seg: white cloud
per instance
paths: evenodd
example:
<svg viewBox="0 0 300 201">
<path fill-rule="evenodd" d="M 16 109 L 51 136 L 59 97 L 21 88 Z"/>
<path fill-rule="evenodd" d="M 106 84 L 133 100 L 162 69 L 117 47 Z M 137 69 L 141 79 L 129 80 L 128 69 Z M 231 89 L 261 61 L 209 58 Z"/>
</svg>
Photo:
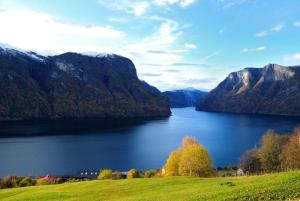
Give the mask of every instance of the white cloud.
<svg viewBox="0 0 300 201">
<path fill-rule="evenodd" d="M 195 0 L 157 0 L 153 1 L 158 5 L 160 6 L 171 5 L 176 5 L 174 4 L 178 5 L 183 8 L 187 7 L 191 5 L 197 1 Z"/>
<path fill-rule="evenodd" d="M 219 34 L 223 34 L 224 33 L 224 29 L 220 29 L 219 32 Z"/>
<path fill-rule="evenodd" d="M 140 35 L 142 39 L 128 35 L 123 31 L 114 28 L 109 26 L 87 25 L 77 24 L 63 21 L 47 14 L 28 10 L 19 11 L 7 10 L 0 13 L 0 43 L 6 43 L 24 49 L 40 52 L 50 52 L 54 54 L 70 51 L 79 52 L 104 52 L 120 54 L 133 60 L 141 79 L 144 79 L 154 84 L 161 89 L 166 89 L 175 86 L 179 88 L 183 86 L 174 76 L 169 73 L 165 72 L 160 76 L 148 76 L 156 74 L 158 69 L 163 70 L 171 67 L 167 65 L 178 64 L 183 64 L 174 66 L 175 70 L 184 70 L 183 74 L 187 79 L 191 77 L 203 76 L 203 72 L 199 73 L 197 67 L 185 64 L 185 55 L 194 48 L 196 48 L 196 45 L 188 42 L 182 44 L 181 36 L 184 29 L 179 23 L 173 20 L 155 16 L 145 18 L 155 25 L 159 25 L 149 35 Z M 144 63 L 156 63 L 162 65 L 158 67 L 141 65 Z M 217 52 L 204 58 L 207 59 L 218 54 Z M 185 72 L 187 68 L 194 68 L 194 72 L 189 71 Z M 109 21 L 120 22 L 120 20 L 111 18 Z M 200 86 L 200 84 L 189 84 L 195 87 Z M 160 78 L 164 82 L 159 82 Z M 208 83 L 202 84 L 210 86 Z"/>
<path fill-rule="evenodd" d="M 196 2 L 196 0 L 181 0 L 180 3 L 181 8 L 182 7 L 186 7 Z"/>
<path fill-rule="evenodd" d="M 144 1 L 143 2 L 139 2 L 135 3 L 133 9 L 135 16 L 140 16 L 144 14 L 150 6 L 150 4 L 148 2 Z"/>
<path fill-rule="evenodd" d="M 122 11 L 129 14 L 132 14 L 138 17 L 143 15 L 148 12 L 151 12 L 160 7 L 167 7 L 171 5 L 176 5 L 182 8 L 188 7 L 196 2 L 196 0 L 147 0 L 149 1 L 143 0 L 145 1 L 137 0 L 98 0 L 98 3 L 102 6 L 108 9 L 118 11 Z"/>
<path fill-rule="evenodd" d="M 249 0 L 217 0 L 217 2 L 221 4 L 223 9 L 228 9 L 237 5 L 238 5 L 251 1 Z"/>
<path fill-rule="evenodd" d="M 184 44 L 185 48 L 190 49 L 195 49 L 198 47 L 194 44 L 190 43 L 186 43 Z"/>
<path fill-rule="evenodd" d="M 296 54 L 288 55 L 284 56 L 284 61 L 291 62 L 300 62 L 300 53 L 294 53 Z"/>
<path fill-rule="evenodd" d="M 271 31 L 276 32 L 277 32 L 281 31 L 284 27 L 284 25 L 283 24 L 279 24 L 275 26 L 271 29 Z"/>
<path fill-rule="evenodd" d="M 242 49 L 242 52 L 258 52 L 266 50 L 266 47 L 264 46 L 259 46 L 261 47 L 253 48 L 246 48 Z"/>
<path fill-rule="evenodd" d="M 108 21 L 114 23 L 124 23 L 129 21 L 125 18 L 114 17 L 110 17 L 109 19 L 108 17 Z"/>
<path fill-rule="evenodd" d="M 208 55 L 201 59 L 202 61 L 206 61 L 213 57 L 214 57 L 220 54 L 222 52 L 219 50 L 217 51 L 216 51 Z"/>
<path fill-rule="evenodd" d="M 0 12 L 0 25 L 1 29 L 0 36 L 1 42 L 11 44 L 11 45 L 26 49 L 31 49 L 37 51 L 48 50 L 61 52 L 62 51 L 70 50 L 94 51 L 96 50 L 95 45 L 107 44 L 108 39 L 116 41 L 123 39 L 127 34 L 122 31 L 120 31 L 108 26 L 91 26 L 76 24 L 60 21 L 50 15 L 42 13 L 26 10 L 28 11 L 10 11 Z M 93 44 L 96 40 L 97 42 Z"/>
<path fill-rule="evenodd" d="M 296 23 L 295 21 L 293 25 L 296 27 L 300 27 L 300 21 L 296 21 Z"/>
<path fill-rule="evenodd" d="M 127 51 L 139 58 L 138 60 L 146 63 L 155 61 L 162 64 L 162 65 L 179 61 L 183 52 L 179 49 L 174 48 L 174 44 L 175 45 L 178 38 L 181 34 L 178 23 L 174 21 L 169 20 L 161 23 L 158 29 L 150 35 L 145 37 L 140 41 L 129 44 L 125 47 Z"/>
<path fill-rule="evenodd" d="M 151 6 L 151 2 L 149 1 L 131 0 L 98 0 L 98 3 L 102 6 L 110 10 L 119 11 L 126 12 L 124 13 L 132 14 L 136 16 L 140 16 L 144 14 L 149 10 Z"/>
<path fill-rule="evenodd" d="M 259 32 L 256 34 L 256 37 L 265 37 L 271 34 L 272 33 L 276 32 L 280 32 L 285 27 L 284 24 L 278 24 L 276 25 L 270 29 Z"/>
<path fill-rule="evenodd" d="M 256 51 L 262 51 L 266 49 L 266 47 L 265 46 L 261 46 L 261 47 L 256 48 Z"/>
</svg>

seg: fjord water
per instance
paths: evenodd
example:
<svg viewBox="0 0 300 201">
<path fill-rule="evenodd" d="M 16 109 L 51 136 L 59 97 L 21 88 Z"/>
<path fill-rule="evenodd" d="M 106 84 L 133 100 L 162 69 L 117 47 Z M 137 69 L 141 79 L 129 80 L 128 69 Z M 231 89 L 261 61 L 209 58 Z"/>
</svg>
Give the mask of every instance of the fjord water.
<svg viewBox="0 0 300 201">
<path fill-rule="evenodd" d="M 0 177 L 11 174 L 22 175 L 32 175 L 36 176 L 48 174 L 63 175 L 74 175 L 77 171 L 92 170 L 98 170 L 104 168 L 108 168 L 121 171 L 125 171 L 131 168 L 142 170 L 162 167 L 169 153 L 180 145 L 183 136 L 188 135 L 194 136 L 207 148 L 213 159 L 215 166 L 225 166 L 229 164 L 236 164 L 244 151 L 251 148 L 257 144 L 261 136 L 269 129 L 273 129 L 278 132 L 290 132 L 300 122 L 300 118 L 278 116 L 252 115 L 200 112 L 196 111 L 192 108 L 183 108 L 181 109 L 172 109 L 172 117 L 164 119 L 131 121 L 120 120 L 116 121 L 102 121 L 94 119 L 84 120 L 38 121 L 4 122 L 0 123 Z"/>
</svg>

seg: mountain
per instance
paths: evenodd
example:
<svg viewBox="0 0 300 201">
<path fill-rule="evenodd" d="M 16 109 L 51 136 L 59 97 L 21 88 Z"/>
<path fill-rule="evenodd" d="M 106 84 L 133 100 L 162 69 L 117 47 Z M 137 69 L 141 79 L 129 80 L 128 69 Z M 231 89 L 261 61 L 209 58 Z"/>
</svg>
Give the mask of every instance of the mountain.
<svg viewBox="0 0 300 201">
<path fill-rule="evenodd" d="M 274 64 L 270 64 L 262 68 L 246 68 L 237 72 L 230 73 L 228 77 L 223 81 L 202 100 L 198 103 L 196 108 L 197 110 L 226 112 L 239 113 L 262 114 L 283 115 L 300 116 L 300 106 L 299 102 L 300 98 L 300 66 L 286 67 Z"/>
<path fill-rule="evenodd" d="M 142 84 L 149 90 L 155 93 L 161 93 L 160 90 L 146 82 L 142 80 L 141 79 Z"/>
<path fill-rule="evenodd" d="M 32 52 L 28 52 L 16 49 L 9 46 L 0 45 L 0 120 L 29 119 L 35 119 L 44 118 L 49 119 L 75 117 L 75 118 L 94 117 L 166 117 L 171 115 L 168 100 L 159 93 L 155 93 L 146 88 L 142 82 L 138 79 L 135 67 L 131 60 L 127 58 L 113 54 L 100 54 L 92 56 L 69 52 L 64 54 L 49 57 L 45 57 Z"/>
<path fill-rule="evenodd" d="M 170 107 L 173 108 L 192 107 L 196 106 L 196 103 L 204 97 L 207 93 L 207 92 L 202 91 L 194 89 L 181 89 L 183 90 L 166 91 L 162 94 L 169 98 L 170 103 Z"/>
</svg>

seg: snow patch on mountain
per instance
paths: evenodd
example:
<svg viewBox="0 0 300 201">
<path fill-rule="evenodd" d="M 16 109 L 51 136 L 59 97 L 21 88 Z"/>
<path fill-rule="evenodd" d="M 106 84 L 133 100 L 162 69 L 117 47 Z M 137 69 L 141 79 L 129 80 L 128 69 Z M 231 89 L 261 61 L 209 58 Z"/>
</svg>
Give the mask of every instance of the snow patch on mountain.
<svg viewBox="0 0 300 201">
<path fill-rule="evenodd" d="M 21 55 L 26 56 L 38 61 L 43 62 L 44 62 L 45 57 L 41 56 L 36 53 L 31 51 L 27 51 L 22 49 L 11 46 L 6 44 L 0 43 L 0 54 L 3 53 L 7 54 L 11 54 L 15 56 L 17 55 Z"/>
</svg>

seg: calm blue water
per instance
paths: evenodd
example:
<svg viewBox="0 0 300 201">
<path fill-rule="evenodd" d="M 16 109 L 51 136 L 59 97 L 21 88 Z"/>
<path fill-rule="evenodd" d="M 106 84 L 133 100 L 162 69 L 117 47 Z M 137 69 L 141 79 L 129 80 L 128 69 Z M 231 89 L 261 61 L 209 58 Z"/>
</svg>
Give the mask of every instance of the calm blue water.
<svg viewBox="0 0 300 201">
<path fill-rule="evenodd" d="M 0 177 L 10 174 L 25 175 L 39 175 L 52 174 L 61 175 L 72 174 L 84 170 L 97 170 L 101 168 L 108 168 L 123 171 L 133 168 L 143 170 L 162 167 L 170 151 L 176 149 L 180 144 L 183 136 L 190 135 L 197 137 L 201 144 L 208 148 L 216 166 L 223 166 L 236 163 L 243 152 L 257 144 L 262 134 L 267 130 L 271 128 L 279 132 L 290 132 L 300 122 L 300 118 L 273 116 L 249 115 L 240 115 L 219 113 L 197 112 L 192 108 L 172 109 L 173 114 L 170 118 L 147 121 L 100 122 L 99 120 L 71 121 L 67 120 L 58 122 L 48 121 L 35 121 L 4 123 L 0 123 Z M 22 137 L 15 137 L 20 134 L 28 136 Z M 35 136 L 41 133 L 44 136 Z"/>
</svg>

